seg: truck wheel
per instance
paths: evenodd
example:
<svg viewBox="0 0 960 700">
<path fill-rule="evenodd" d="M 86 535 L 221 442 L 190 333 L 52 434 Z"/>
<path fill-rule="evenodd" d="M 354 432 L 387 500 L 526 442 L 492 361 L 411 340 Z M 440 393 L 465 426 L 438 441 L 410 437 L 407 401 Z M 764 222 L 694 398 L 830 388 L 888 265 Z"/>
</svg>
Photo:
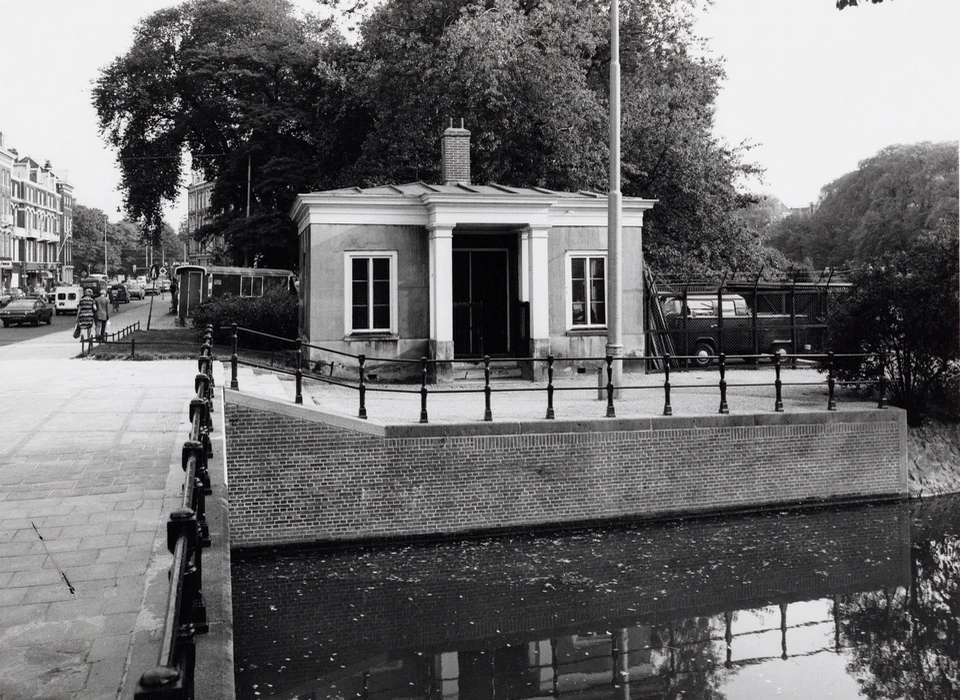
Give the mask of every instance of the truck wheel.
<svg viewBox="0 0 960 700">
<path fill-rule="evenodd" d="M 714 349 L 711 343 L 707 341 L 698 341 L 694 344 L 692 353 L 695 357 L 693 363 L 698 366 L 704 367 L 709 365 L 713 361 L 710 356 L 714 355 Z"/>
</svg>

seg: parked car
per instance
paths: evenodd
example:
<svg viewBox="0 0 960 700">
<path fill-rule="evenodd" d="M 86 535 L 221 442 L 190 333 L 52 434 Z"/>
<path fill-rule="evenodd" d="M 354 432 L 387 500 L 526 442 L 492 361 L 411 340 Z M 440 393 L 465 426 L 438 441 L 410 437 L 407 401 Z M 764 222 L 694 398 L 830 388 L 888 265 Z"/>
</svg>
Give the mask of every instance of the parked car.
<svg viewBox="0 0 960 700">
<path fill-rule="evenodd" d="M 68 313 L 76 313 L 79 301 L 83 294 L 82 288 L 78 286 L 61 286 L 56 288 L 55 313 L 57 315 Z"/>
<path fill-rule="evenodd" d="M 160 291 L 154 282 L 149 282 L 144 289 L 144 295 L 156 295 L 160 293 Z"/>
<path fill-rule="evenodd" d="M 41 321 L 51 325 L 54 310 L 41 299 L 20 299 L 9 302 L 0 312 L 0 320 L 5 328 L 14 323 L 21 325 L 28 322 L 37 327 Z"/>
<path fill-rule="evenodd" d="M 120 283 L 118 283 L 111 286 L 109 290 L 109 297 L 112 302 L 115 301 L 118 303 L 129 303 L 130 299 L 128 291 L 125 285 Z"/>
<path fill-rule="evenodd" d="M 686 299 L 686 307 L 680 297 L 668 298 L 662 304 L 663 316 L 676 354 L 697 356 L 692 362 L 700 366 L 707 366 L 719 351 L 719 310 L 723 313 L 723 351 L 729 355 L 778 354 L 783 355 L 790 352 L 811 352 L 812 340 L 807 329 L 808 317 L 800 314 L 792 321 L 790 314 L 753 313 L 743 296 L 734 294 L 724 296 L 720 310 L 715 294 L 690 294 Z M 793 350 L 793 322 L 797 327 L 797 350 Z"/>
<path fill-rule="evenodd" d="M 131 281 L 126 283 L 129 298 L 141 300 L 145 297 L 144 288 L 137 281 Z"/>
<path fill-rule="evenodd" d="M 161 291 L 165 292 L 169 291 L 170 287 L 170 280 L 165 278 L 159 281 L 159 284 Z"/>
</svg>

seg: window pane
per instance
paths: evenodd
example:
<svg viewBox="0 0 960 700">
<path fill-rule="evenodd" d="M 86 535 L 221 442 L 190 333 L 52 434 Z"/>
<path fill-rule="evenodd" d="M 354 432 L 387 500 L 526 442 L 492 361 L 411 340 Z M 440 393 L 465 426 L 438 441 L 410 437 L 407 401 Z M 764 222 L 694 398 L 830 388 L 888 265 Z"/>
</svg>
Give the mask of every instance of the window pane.
<svg viewBox="0 0 960 700">
<path fill-rule="evenodd" d="M 603 280 L 605 275 L 604 272 L 605 264 L 604 266 L 605 260 L 602 258 L 590 258 L 590 275 L 593 280 Z"/>
<path fill-rule="evenodd" d="M 573 281 L 581 280 L 581 281 L 585 279 L 585 258 L 571 258 L 571 277 Z"/>
<path fill-rule="evenodd" d="M 375 280 L 373 283 L 373 301 L 374 305 L 389 305 L 390 289 L 390 284 L 388 280 Z"/>
<path fill-rule="evenodd" d="M 352 329 L 368 329 L 368 318 L 366 306 L 354 306 L 352 316 Z"/>
<path fill-rule="evenodd" d="M 253 278 L 253 288 L 252 295 L 258 297 L 263 295 L 263 278 Z"/>
<path fill-rule="evenodd" d="M 385 281 L 389 282 L 390 262 L 389 258 L 373 258 L 373 279 L 376 281 Z"/>
<path fill-rule="evenodd" d="M 590 323 L 593 324 L 602 325 L 606 323 L 605 314 L 605 304 L 601 301 L 595 301 L 591 303 L 591 316 Z"/>
<path fill-rule="evenodd" d="M 385 330 L 390 328 L 390 309 L 389 305 L 386 304 L 382 305 L 374 305 L 373 312 L 373 321 L 375 329 L 383 329 Z"/>
<path fill-rule="evenodd" d="M 583 325 L 586 323 L 585 310 L 585 302 L 574 302 L 572 305 L 572 321 L 573 325 Z"/>
<path fill-rule="evenodd" d="M 352 278 L 354 282 L 359 281 L 366 281 L 368 278 L 368 258 L 352 258 Z"/>
</svg>

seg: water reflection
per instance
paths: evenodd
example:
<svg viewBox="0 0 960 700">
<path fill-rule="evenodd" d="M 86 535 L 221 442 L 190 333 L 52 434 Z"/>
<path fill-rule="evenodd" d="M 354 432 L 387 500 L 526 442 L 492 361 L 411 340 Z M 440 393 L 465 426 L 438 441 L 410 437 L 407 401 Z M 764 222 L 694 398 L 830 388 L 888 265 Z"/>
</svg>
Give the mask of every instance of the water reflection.
<svg viewBox="0 0 960 700">
<path fill-rule="evenodd" d="M 939 499 L 933 502 L 743 517 L 587 532 L 550 537 L 523 537 L 336 553 L 288 553 L 236 561 L 233 566 L 235 656 L 238 698 L 402 698 L 460 700 L 515 698 L 751 699 L 756 698 L 920 698 L 936 700 L 959 697 L 960 601 L 958 582 L 960 499 Z"/>
</svg>

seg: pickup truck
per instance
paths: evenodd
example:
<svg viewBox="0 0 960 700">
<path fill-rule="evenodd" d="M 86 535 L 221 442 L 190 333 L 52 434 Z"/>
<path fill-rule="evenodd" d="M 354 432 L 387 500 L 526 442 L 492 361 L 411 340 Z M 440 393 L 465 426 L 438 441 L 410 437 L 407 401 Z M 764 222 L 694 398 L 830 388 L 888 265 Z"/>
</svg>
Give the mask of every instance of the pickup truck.
<svg viewBox="0 0 960 700">
<path fill-rule="evenodd" d="M 724 295 L 722 302 L 722 348 L 720 342 L 720 317 L 717 294 L 689 294 L 685 306 L 681 297 L 666 298 L 661 305 L 668 335 L 672 341 L 674 354 L 696 356 L 695 363 L 701 366 L 709 365 L 712 357 L 722 350 L 726 355 L 787 354 L 793 346 L 793 330 L 790 314 L 754 314 L 743 297 L 735 294 Z M 796 315 L 795 320 L 797 328 L 797 352 L 811 352 L 811 346 L 807 324 L 809 319 L 804 315 Z"/>
</svg>

